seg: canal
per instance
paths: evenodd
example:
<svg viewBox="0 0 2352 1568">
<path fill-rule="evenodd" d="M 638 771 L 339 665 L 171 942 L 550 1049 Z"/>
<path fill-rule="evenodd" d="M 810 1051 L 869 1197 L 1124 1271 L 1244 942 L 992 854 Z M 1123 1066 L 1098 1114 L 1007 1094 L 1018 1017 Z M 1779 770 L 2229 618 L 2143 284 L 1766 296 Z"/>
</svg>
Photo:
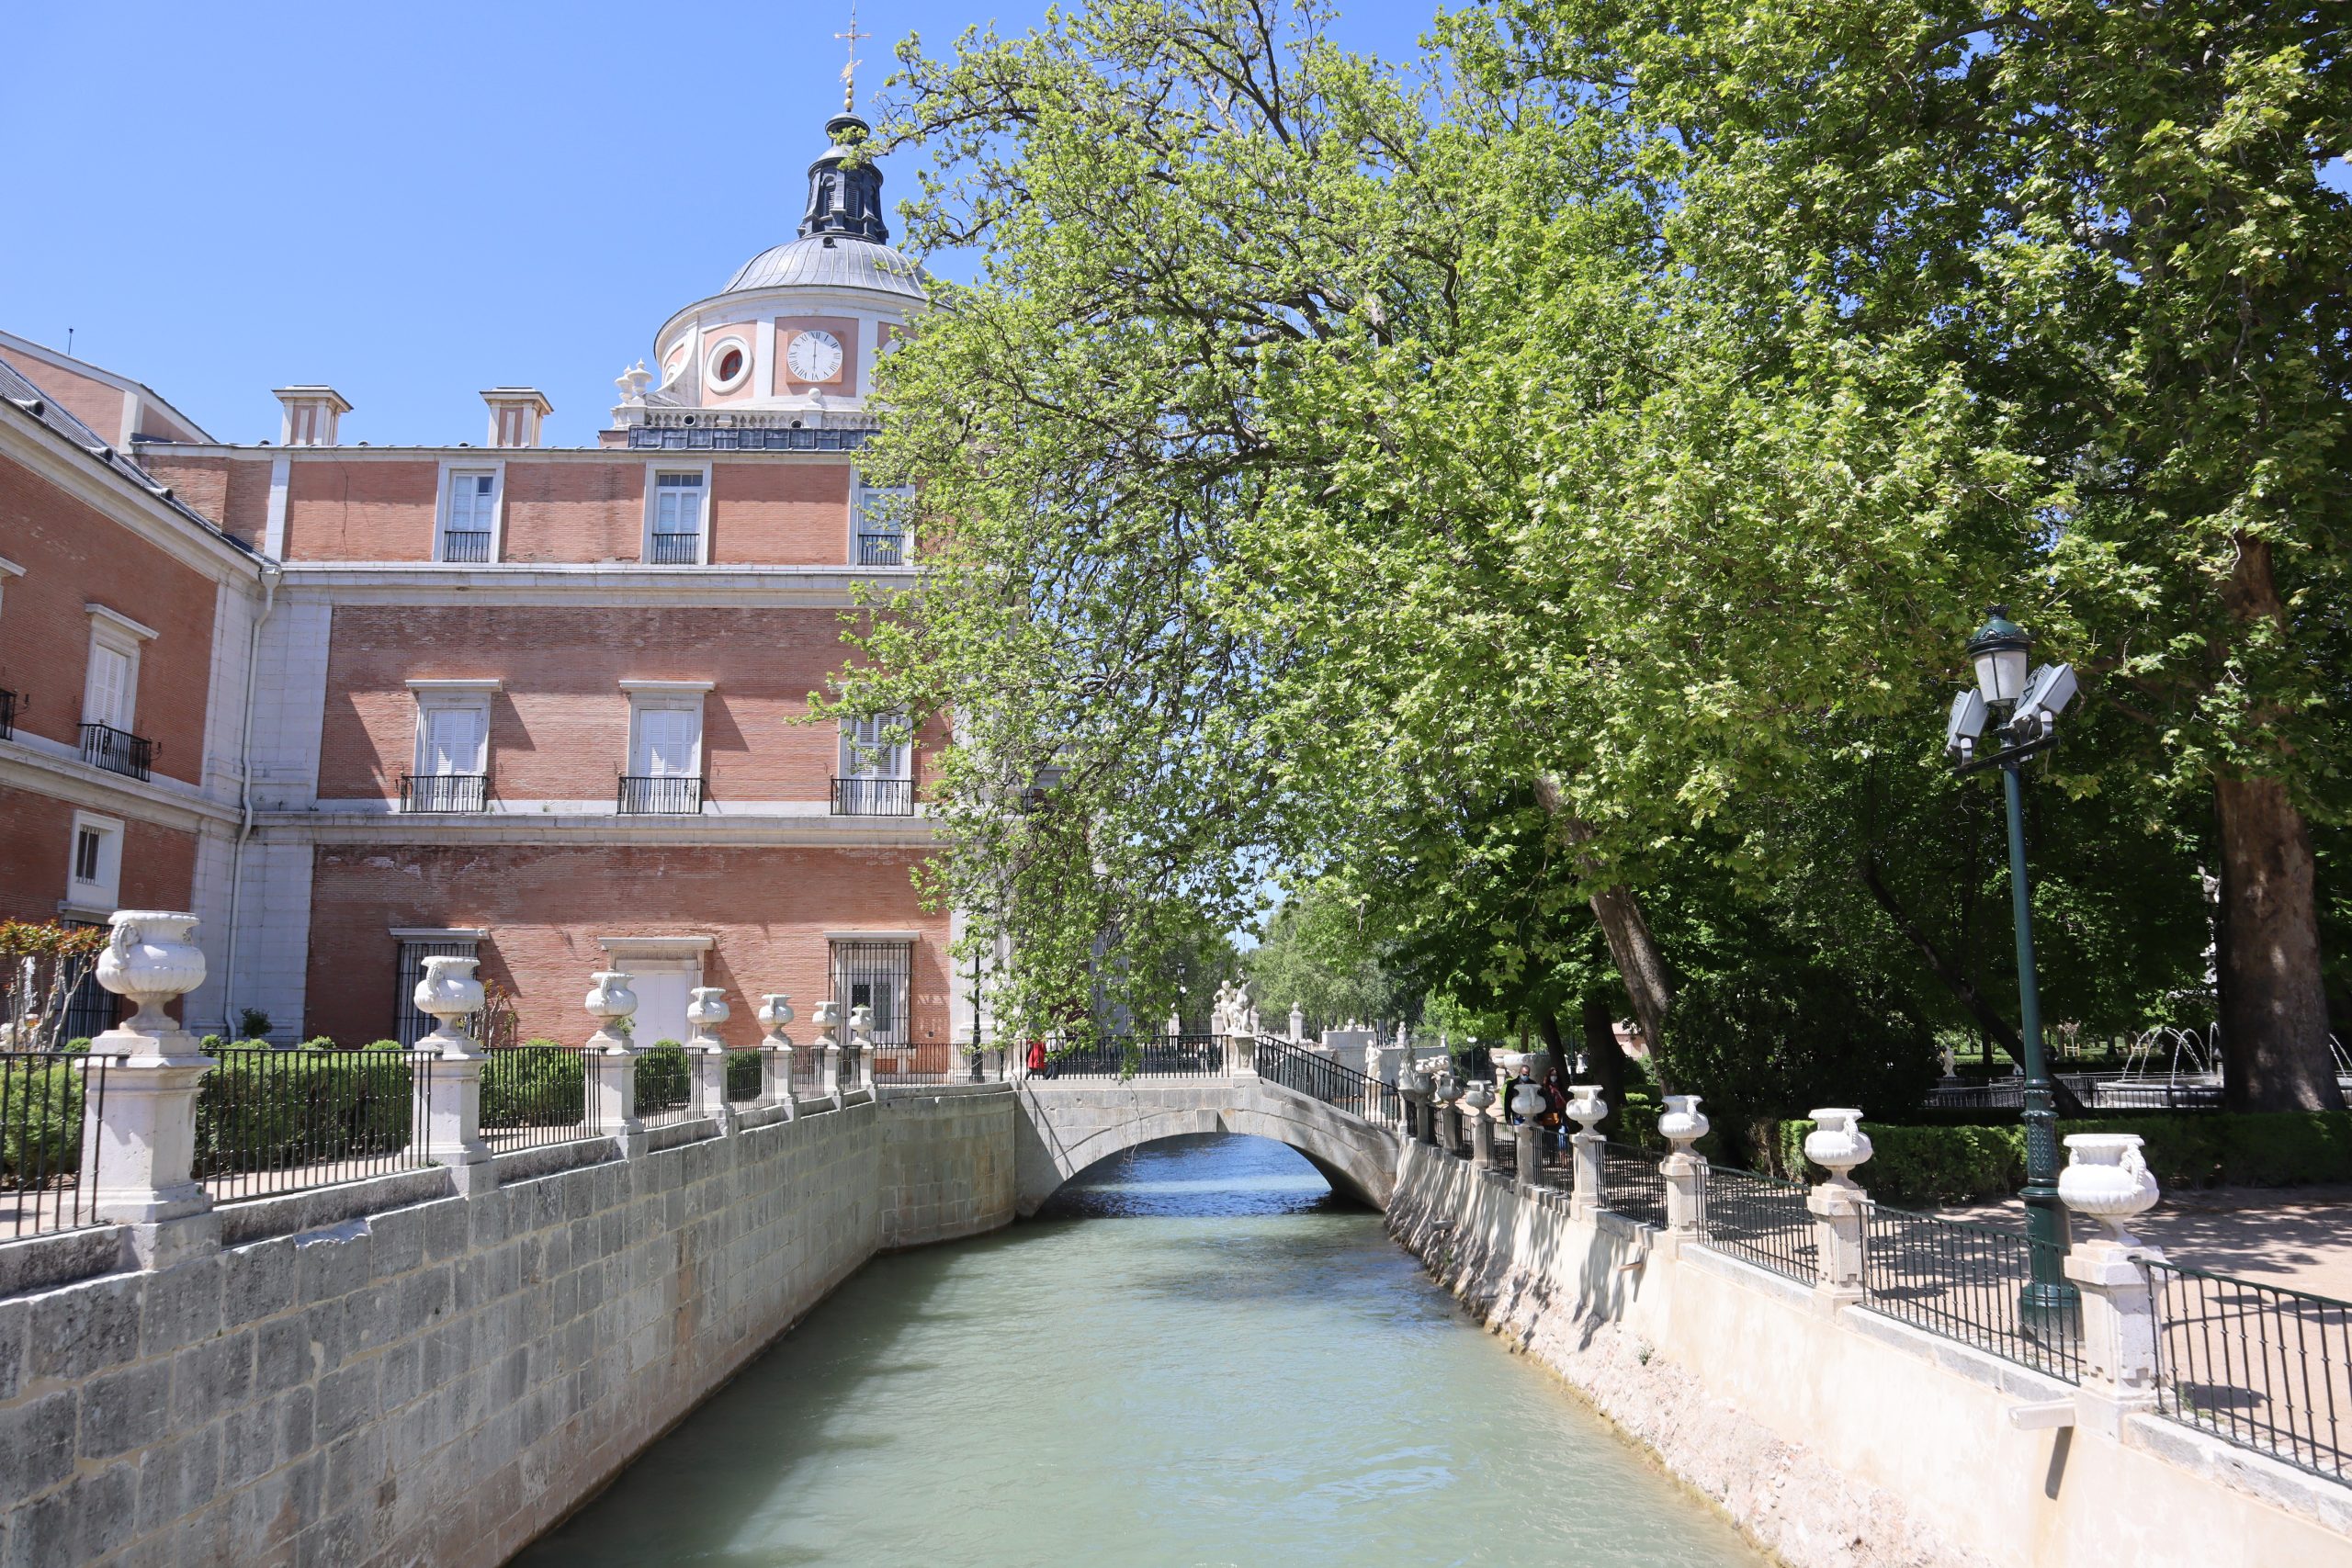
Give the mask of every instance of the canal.
<svg viewBox="0 0 2352 1568">
<path fill-rule="evenodd" d="M 1725 1522 L 1648 1462 L 1535 1365 L 1480 1329 L 1386 1236 L 1379 1216 L 1341 1204 L 1303 1158 L 1261 1139 L 1214 1136 L 1153 1144 L 1089 1171 L 1037 1219 L 988 1237 L 876 1259 L 565 1525 L 516 1560 L 533 1568 L 924 1563 L 929 1568 L 1051 1564 L 1573 1564 L 1579 1568 L 1692 1568 L 1763 1562 Z"/>
</svg>

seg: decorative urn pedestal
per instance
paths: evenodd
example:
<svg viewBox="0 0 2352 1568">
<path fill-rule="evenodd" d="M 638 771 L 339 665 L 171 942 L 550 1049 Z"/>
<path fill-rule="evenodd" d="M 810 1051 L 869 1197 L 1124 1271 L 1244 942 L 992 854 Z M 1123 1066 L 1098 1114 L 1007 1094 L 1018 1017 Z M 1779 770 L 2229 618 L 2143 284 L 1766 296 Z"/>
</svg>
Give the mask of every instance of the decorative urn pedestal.
<svg viewBox="0 0 2352 1568">
<path fill-rule="evenodd" d="M 625 1154 L 633 1139 L 641 1144 L 643 1125 L 637 1111 L 635 1083 L 638 1053 L 629 1035 L 629 1023 L 639 1002 L 626 971 L 595 971 L 582 1006 L 598 1025 L 587 1043 L 587 1124 L 592 1131 L 623 1139 Z"/>
<path fill-rule="evenodd" d="M 1510 1109 L 1518 1119 L 1516 1129 L 1516 1178 L 1522 1186 L 1532 1188 L 1539 1181 L 1541 1170 L 1541 1140 L 1543 1133 L 1539 1119 L 1545 1107 L 1544 1096 L 1532 1078 L 1520 1078 L 1512 1088 Z"/>
<path fill-rule="evenodd" d="M 2093 1220 L 2102 1230 L 2102 1239 L 2134 1248 L 2142 1245 L 2124 1226 L 2150 1208 L 2160 1199 L 2159 1184 L 2142 1156 L 2142 1135 L 2128 1134 L 2075 1134 L 2064 1139 L 2071 1161 L 2059 1174 L 2059 1196 L 2066 1207 Z"/>
<path fill-rule="evenodd" d="M 1704 1185 L 1707 1162 L 1690 1146 L 1708 1134 L 1711 1124 L 1699 1109 L 1702 1096 L 1668 1095 L 1664 1098 L 1667 1109 L 1658 1118 L 1657 1130 L 1673 1147 L 1659 1168 L 1667 1184 L 1668 1230 L 1671 1236 L 1693 1236 L 1704 1235 Z"/>
<path fill-rule="evenodd" d="M 1463 1093 L 1460 1101 L 1468 1122 L 1472 1159 L 1480 1168 L 1491 1167 L 1495 1161 L 1494 1135 L 1495 1126 L 1488 1111 L 1496 1104 L 1497 1096 L 1485 1080 L 1472 1080 Z"/>
<path fill-rule="evenodd" d="M 2142 1153 L 2142 1137 L 2128 1134 L 2076 1134 L 2064 1138 L 2070 1162 L 2059 1174 L 2058 1193 L 2066 1207 L 2093 1220 L 2102 1234 L 2072 1247 L 2063 1261 L 2064 1275 L 2078 1291 L 2080 1344 L 2085 1374 L 2075 1398 L 2079 1422 L 2111 1436 L 2120 1435 L 2124 1418 L 2156 1407 L 2160 1368 L 2155 1290 L 2149 1265 L 2165 1260 L 2161 1249 L 2143 1244 L 2125 1227 L 2159 1200 L 2160 1189 Z"/>
<path fill-rule="evenodd" d="M 1867 1196 L 1849 1176 L 1852 1168 L 1868 1161 L 1873 1153 L 1870 1138 L 1860 1131 L 1861 1111 L 1849 1108 L 1816 1108 L 1810 1113 L 1816 1126 L 1804 1139 L 1805 1158 L 1831 1173 L 1827 1180 L 1815 1185 L 1807 1194 L 1807 1209 L 1814 1216 L 1819 1271 L 1815 1300 L 1819 1308 L 1829 1314 L 1863 1300 L 1863 1206 Z"/>
<path fill-rule="evenodd" d="M 758 1102 L 763 1105 L 782 1105 L 790 1120 L 796 1108 L 792 1080 L 795 1046 L 786 1029 L 797 1017 L 789 994 L 776 993 L 763 996 L 754 1016 L 765 1032 L 762 1046 L 762 1089 Z"/>
<path fill-rule="evenodd" d="M 841 1078 L 842 1048 L 836 1032 L 842 1021 L 842 1012 L 838 1002 L 829 999 L 816 1005 L 812 1012 L 812 1021 L 819 1032 L 811 1047 L 817 1054 L 820 1074 L 819 1093 L 831 1099 L 834 1109 L 841 1109 L 844 1100 Z"/>
<path fill-rule="evenodd" d="M 1587 1218 L 1602 1207 L 1605 1139 L 1596 1127 L 1610 1112 L 1599 1085 L 1572 1085 L 1566 1113 L 1578 1127 L 1569 1140 L 1573 1163 L 1571 1209 L 1573 1217 Z"/>
<path fill-rule="evenodd" d="M 196 1099 L 202 1078 L 215 1063 L 165 1010 L 170 1001 L 201 985 L 208 971 L 203 953 L 192 939 L 198 917 L 183 911 L 123 910 L 110 916 L 111 933 L 95 968 L 99 986 L 133 1002 L 133 1016 L 92 1039 L 88 1056 L 78 1066 L 85 1076 L 83 1160 L 94 1219 L 128 1225 L 131 1250 L 142 1268 L 159 1268 L 219 1247 L 220 1230 L 209 1195 L 193 1176 Z"/>
<path fill-rule="evenodd" d="M 721 1136 L 733 1131 L 733 1120 L 726 1099 L 726 1050 L 716 1031 L 732 1016 L 723 988 L 711 987 L 692 987 L 685 1016 L 692 1030 L 685 1047 L 689 1074 L 689 1116 L 711 1121 Z"/>
<path fill-rule="evenodd" d="M 1439 1070 L 1433 1077 L 1431 1092 L 1436 1125 L 1436 1136 L 1439 1145 L 1450 1153 L 1459 1149 L 1459 1122 L 1454 1109 L 1463 1089 L 1449 1066 Z"/>
<path fill-rule="evenodd" d="M 479 1045 L 463 1030 L 463 1020 L 481 1010 L 485 998 L 473 956 L 433 955 L 423 960 L 424 972 L 412 995 L 418 1010 L 435 1019 L 435 1028 L 417 1042 L 411 1062 L 423 1081 L 424 1115 L 412 1141 L 421 1162 L 450 1168 L 456 1191 L 463 1194 L 481 1193 L 494 1185 L 492 1152 L 480 1132 L 480 1086 L 484 1059 Z"/>
</svg>

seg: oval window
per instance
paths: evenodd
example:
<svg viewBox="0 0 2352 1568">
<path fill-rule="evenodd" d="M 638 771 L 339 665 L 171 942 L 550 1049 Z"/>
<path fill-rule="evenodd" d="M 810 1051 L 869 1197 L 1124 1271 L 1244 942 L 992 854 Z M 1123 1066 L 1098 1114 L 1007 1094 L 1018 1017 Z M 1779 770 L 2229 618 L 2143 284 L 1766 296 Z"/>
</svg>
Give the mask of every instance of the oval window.
<svg viewBox="0 0 2352 1568">
<path fill-rule="evenodd" d="M 744 357 L 741 350 L 729 348 L 720 358 L 718 368 L 718 378 L 723 381 L 731 381 L 740 375 Z"/>
</svg>

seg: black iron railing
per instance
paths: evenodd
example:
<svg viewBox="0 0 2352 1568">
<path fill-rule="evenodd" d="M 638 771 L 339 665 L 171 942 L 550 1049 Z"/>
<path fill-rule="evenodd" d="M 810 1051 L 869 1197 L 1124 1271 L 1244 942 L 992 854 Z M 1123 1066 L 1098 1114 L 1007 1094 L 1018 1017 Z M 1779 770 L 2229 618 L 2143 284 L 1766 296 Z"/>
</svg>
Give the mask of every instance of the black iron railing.
<svg viewBox="0 0 2352 1568">
<path fill-rule="evenodd" d="M 1807 1188 L 1765 1175 L 1724 1167 L 1711 1167 L 1702 1186 L 1703 1224 L 1711 1246 L 1807 1284 L 1819 1282 L 1820 1268 L 1814 1217 L 1806 1206 Z"/>
<path fill-rule="evenodd" d="M 489 775 L 485 774 L 403 774 L 400 783 L 400 809 L 404 813 L 482 813 L 488 809 Z"/>
<path fill-rule="evenodd" d="M 944 1085 L 1005 1081 L 1012 1053 L 991 1046 L 975 1054 L 966 1048 L 939 1043 L 878 1048 L 872 1077 L 880 1085 Z"/>
<path fill-rule="evenodd" d="M 2037 1242 L 2021 1234 L 1869 1204 L 1863 1210 L 1863 1279 L 1867 1307 L 2062 1379 L 2080 1381 L 2079 1310 L 2073 1308 L 2028 1308 L 2025 1289 L 2034 1280 Z"/>
<path fill-rule="evenodd" d="M 2165 1416 L 2341 1483 L 2352 1482 L 2352 1303 L 2165 1263 L 2150 1262 L 2158 1324 L 2159 1411 Z"/>
<path fill-rule="evenodd" d="M 228 1046 L 218 1051 L 216 1065 L 202 1081 L 197 1101 L 195 1173 L 220 1202 L 256 1198 L 419 1168 L 424 1164 L 412 1136 L 421 1122 L 431 1064 L 397 1049 L 325 1050 Z"/>
<path fill-rule="evenodd" d="M 1603 1147 L 1602 1208 L 1636 1223 L 1661 1229 L 1667 1224 L 1666 1184 L 1658 1155 L 1611 1142 Z"/>
<path fill-rule="evenodd" d="M 1050 1051 L 1050 1074 L 1055 1077 L 1218 1077 L 1227 1074 L 1222 1042 L 1211 1035 L 1112 1037 Z"/>
<path fill-rule="evenodd" d="M 668 1121 L 683 1113 L 691 1100 L 691 1072 L 683 1045 L 674 1042 L 658 1042 L 641 1052 L 636 1064 L 635 1101 L 637 1115 L 647 1122 Z"/>
<path fill-rule="evenodd" d="M 910 779 L 834 777 L 831 781 L 831 813 L 835 815 L 875 816 L 912 816 L 913 807 L 913 782 Z"/>
<path fill-rule="evenodd" d="M 590 1057 L 596 1054 L 583 1047 L 526 1044 L 486 1052 L 481 1081 L 481 1129 L 485 1141 L 500 1151 L 567 1142 L 590 1135 L 584 1101 Z"/>
<path fill-rule="evenodd" d="M 84 1130 L 103 1110 L 107 1058 L 77 1052 L 0 1052 L 0 1234 L 13 1238 L 94 1224 L 92 1183 L 86 1179 Z"/>
<path fill-rule="evenodd" d="M 157 746 L 153 740 L 103 724 L 85 721 L 81 727 L 81 759 L 94 766 L 144 781 L 148 780 Z"/>
<path fill-rule="evenodd" d="M 897 567 L 904 565 L 904 536 L 896 532 L 861 533 L 857 536 L 857 565 L 874 567 Z"/>
<path fill-rule="evenodd" d="M 797 1100 L 813 1099 L 820 1092 L 822 1078 L 822 1049 L 812 1045 L 804 1045 L 796 1049 L 793 1057 L 791 1081 L 793 1096 Z"/>
<path fill-rule="evenodd" d="M 700 564 L 701 536 L 698 533 L 656 533 L 651 537 L 651 547 L 649 563 L 660 565 L 683 565 Z"/>
<path fill-rule="evenodd" d="M 0 688 L 0 739 L 12 739 L 20 700 L 18 693 Z"/>
<path fill-rule="evenodd" d="M 1327 1056 L 1279 1040 L 1262 1037 L 1254 1041 L 1253 1066 L 1261 1077 L 1384 1126 L 1394 1126 L 1401 1114 L 1402 1100 L 1395 1086 Z"/>
<path fill-rule="evenodd" d="M 730 1103 L 741 1103 L 756 1099 L 761 1092 L 763 1077 L 760 1051 L 756 1048 L 729 1050 L 725 1055 L 725 1100 Z"/>
<path fill-rule="evenodd" d="M 492 533 L 486 531 L 468 531 L 447 530 L 441 536 L 441 559 L 446 562 L 467 564 L 487 563 L 492 559 Z"/>
<path fill-rule="evenodd" d="M 639 426 L 628 430 L 628 449 L 689 450 L 859 450 L 872 433 L 865 429 L 767 428 L 658 428 Z"/>
<path fill-rule="evenodd" d="M 704 781 L 695 777 L 667 776 L 621 775 L 618 780 L 616 808 L 618 814 L 698 814 L 703 808 L 705 789 Z"/>
</svg>

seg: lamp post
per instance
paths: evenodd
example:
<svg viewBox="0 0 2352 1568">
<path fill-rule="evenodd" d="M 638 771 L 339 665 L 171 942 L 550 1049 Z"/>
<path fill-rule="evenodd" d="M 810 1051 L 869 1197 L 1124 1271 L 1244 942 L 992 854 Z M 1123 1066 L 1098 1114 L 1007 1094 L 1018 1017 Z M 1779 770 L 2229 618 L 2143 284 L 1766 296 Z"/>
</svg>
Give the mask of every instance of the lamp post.
<svg viewBox="0 0 2352 1568">
<path fill-rule="evenodd" d="M 2007 616 L 2007 606 L 1994 605 L 1989 619 L 1967 644 L 1977 687 L 1956 697 L 1948 720 L 1946 754 L 1962 775 L 1997 766 L 2003 776 L 2020 1004 L 2020 1034 L 2024 1054 L 2023 1118 L 2026 1133 L 2026 1208 L 2032 1274 L 2022 1301 L 2029 1318 L 2063 1323 L 2070 1317 L 2078 1292 L 2062 1273 L 2068 1233 L 2057 1185 L 2060 1166 L 2052 1085 L 2042 1046 L 2022 818 L 2020 772 L 2024 761 L 2055 746 L 2054 719 L 2077 690 L 2070 664 L 2044 665 L 2027 674 L 2031 638 Z M 1997 748 L 1979 756 L 1976 744 L 1993 719 Z"/>
</svg>

